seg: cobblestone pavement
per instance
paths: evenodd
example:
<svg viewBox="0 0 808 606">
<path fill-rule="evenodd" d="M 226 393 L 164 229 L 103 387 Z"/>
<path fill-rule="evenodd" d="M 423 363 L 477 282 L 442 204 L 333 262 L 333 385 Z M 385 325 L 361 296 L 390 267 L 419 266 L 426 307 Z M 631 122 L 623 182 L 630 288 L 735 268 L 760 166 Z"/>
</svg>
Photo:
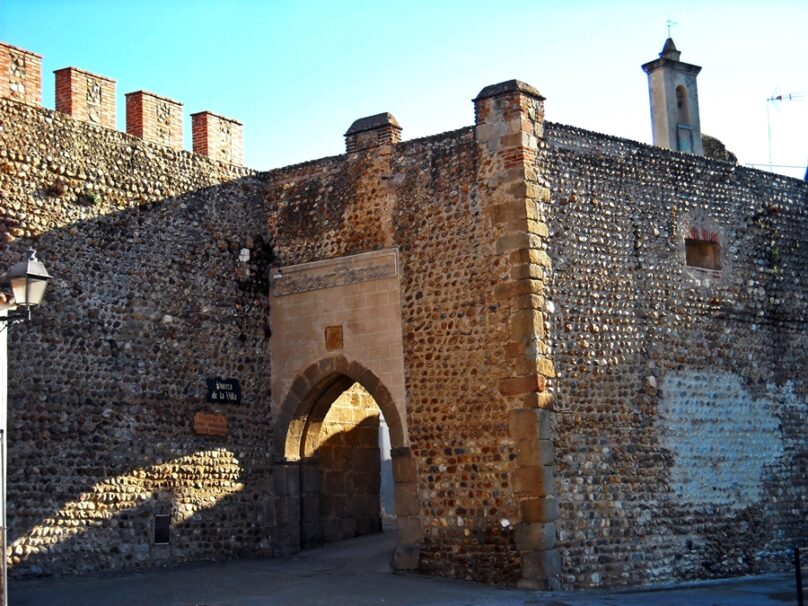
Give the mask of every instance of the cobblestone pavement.
<svg viewBox="0 0 808 606">
<path fill-rule="evenodd" d="M 143 605 L 154 606 L 333 606 L 375 604 L 394 606 L 602 606 L 608 605 L 649 606 L 783 606 L 796 603 L 793 576 L 777 575 L 657 588 L 653 590 L 613 592 L 544 593 L 488 587 L 480 584 L 421 576 L 391 574 L 388 562 L 395 536 L 392 532 L 332 544 L 319 549 L 306 551 L 291 559 L 252 559 L 214 563 L 202 563 L 136 573 L 75 578 L 16 581 L 10 584 L 9 603 L 15 606 Z"/>
</svg>

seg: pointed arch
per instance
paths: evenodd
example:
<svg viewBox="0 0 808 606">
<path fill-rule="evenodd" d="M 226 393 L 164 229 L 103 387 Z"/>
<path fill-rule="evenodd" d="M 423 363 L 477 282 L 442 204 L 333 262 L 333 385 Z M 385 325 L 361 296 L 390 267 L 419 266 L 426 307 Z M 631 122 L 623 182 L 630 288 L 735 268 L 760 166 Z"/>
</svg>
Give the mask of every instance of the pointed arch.
<svg viewBox="0 0 808 606">
<path fill-rule="evenodd" d="M 276 416 L 275 429 L 274 455 L 277 460 L 296 461 L 310 455 L 317 446 L 316 441 L 320 426 L 335 398 L 355 382 L 363 386 L 373 398 L 384 416 L 390 431 L 391 445 L 393 449 L 405 446 L 403 426 L 398 409 L 389 391 L 374 373 L 356 361 L 350 361 L 343 355 L 323 359 L 311 365 L 296 377 L 283 400 Z"/>
</svg>

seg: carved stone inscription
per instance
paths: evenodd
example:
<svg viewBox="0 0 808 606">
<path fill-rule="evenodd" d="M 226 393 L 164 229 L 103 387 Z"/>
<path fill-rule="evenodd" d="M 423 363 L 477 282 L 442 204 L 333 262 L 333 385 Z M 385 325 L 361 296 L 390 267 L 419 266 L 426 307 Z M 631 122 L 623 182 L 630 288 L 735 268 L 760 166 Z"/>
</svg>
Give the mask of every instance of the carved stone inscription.
<svg viewBox="0 0 808 606">
<path fill-rule="evenodd" d="M 272 296 L 281 296 L 353 284 L 397 276 L 397 254 L 395 250 L 381 251 L 280 268 L 275 273 L 272 283 Z"/>
</svg>

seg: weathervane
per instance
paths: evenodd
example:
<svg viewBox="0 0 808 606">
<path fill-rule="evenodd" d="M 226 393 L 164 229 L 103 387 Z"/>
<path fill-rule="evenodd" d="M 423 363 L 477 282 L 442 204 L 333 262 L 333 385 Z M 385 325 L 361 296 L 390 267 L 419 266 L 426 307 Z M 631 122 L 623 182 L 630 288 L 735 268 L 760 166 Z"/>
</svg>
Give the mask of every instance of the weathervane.
<svg viewBox="0 0 808 606">
<path fill-rule="evenodd" d="M 677 22 L 676 22 L 669 18 L 666 22 L 667 28 L 668 38 L 671 38 L 671 30 L 672 26 L 677 25 Z"/>
</svg>

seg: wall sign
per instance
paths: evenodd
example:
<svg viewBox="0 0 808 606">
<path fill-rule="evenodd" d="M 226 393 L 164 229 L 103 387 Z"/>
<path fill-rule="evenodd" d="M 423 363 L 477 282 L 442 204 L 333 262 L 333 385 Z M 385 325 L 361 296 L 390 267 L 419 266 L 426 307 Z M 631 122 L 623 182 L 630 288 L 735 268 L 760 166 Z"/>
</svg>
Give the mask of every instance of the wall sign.
<svg viewBox="0 0 808 606">
<path fill-rule="evenodd" d="M 228 431 L 227 426 L 227 421 L 225 415 L 203 412 L 196 412 L 193 418 L 193 428 L 194 432 L 200 435 L 217 436 L 227 436 Z"/>
<path fill-rule="evenodd" d="M 231 378 L 224 379 L 216 378 L 207 378 L 207 402 L 212 403 L 228 403 L 241 404 L 241 393 L 239 380 Z"/>
</svg>

